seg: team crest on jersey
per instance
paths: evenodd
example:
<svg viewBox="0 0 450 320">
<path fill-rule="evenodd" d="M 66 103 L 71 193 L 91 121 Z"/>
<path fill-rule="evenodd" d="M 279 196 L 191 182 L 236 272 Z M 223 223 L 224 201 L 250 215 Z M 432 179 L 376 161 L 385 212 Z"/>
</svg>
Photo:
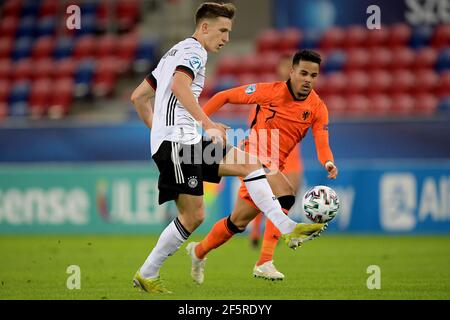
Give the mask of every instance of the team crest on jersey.
<svg viewBox="0 0 450 320">
<path fill-rule="evenodd" d="M 251 94 L 255 92 L 256 90 L 256 84 L 252 84 L 248 86 L 247 86 L 245 90 L 246 95 L 247 94 Z"/>
<path fill-rule="evenodd" d="M 304 111 L 302 114 L 302 118 L 304 121 L 309 117 L 310 113 L 309 111 Z"/>
<path fill-rule="evenodd" d="M 189 60 L 189 62 L 191 66 L 194 70 L 199 70 L 202 64 L 200 59 L 197 57 L 191 57 Z"/>
<path fill-rule="evenodd" d="M 194 188 L 197 187 L 198 183 L 197 177 L 195 176 L 191 176 L 193 177 L 189 177 L 188 181 L 188 185 L 190 188 Z"/>
</svg>

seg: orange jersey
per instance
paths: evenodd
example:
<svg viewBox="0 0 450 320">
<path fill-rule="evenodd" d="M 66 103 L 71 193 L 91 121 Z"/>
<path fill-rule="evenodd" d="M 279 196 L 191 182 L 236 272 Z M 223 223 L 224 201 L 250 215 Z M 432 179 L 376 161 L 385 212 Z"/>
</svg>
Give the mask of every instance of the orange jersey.
<svg viewBox="0 0 450 320">
<path fill-rule="evenodd" d="M 208 101 L 204 108 L 206 114 L 211 115 L 226 103 L 239 104 L 257 104 L 256 113 L 251 124 L 252 131 L 246 143 L 246 151 L 254 154 L 253 150 L 257 150 L 257 154 L 261 161 L 270 168 L 276 165 L 283 171 L 287 158 L 294 148 L 306 135 L 311 126 L 315 141 L 318 159 L 323 166 L 328 161 L 334 161 L 333 155 L 329 146 L 328 129 L 328 112 L 324 103 L 313 89 L 305 100 L 296 99 L 290 86 L 290 80 L 283 82 L 261 83 L 243 86 L 219 92 Z"/>
<path fill-rule="evenodd" d="M 303 164 L 302 159 L 300 155 L 300 144 L 297 144 L 293 150 L 291 152 L 287 158 L 285 164 L 284 168 L 283 173 L 289 174 L 290 173 L 302 173 L 303 171 Z M 248 120 L 249 125 L 251 125 L 256 113 L 256 108 L 251 108 L 251 109 L 249 113 Z"/>
</svg>

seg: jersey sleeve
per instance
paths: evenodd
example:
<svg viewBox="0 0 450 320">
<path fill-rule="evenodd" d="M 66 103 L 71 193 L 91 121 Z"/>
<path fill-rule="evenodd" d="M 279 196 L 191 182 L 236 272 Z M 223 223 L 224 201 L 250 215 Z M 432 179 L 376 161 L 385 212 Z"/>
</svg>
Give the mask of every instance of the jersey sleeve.
<svg viewBox="0 0 450 320">
<path fill-rule="evenodd" d="M 272 91 L 272 84 L 264 83 L 258 83 L 238 87 L 223 91 L 216 94 L 208 101 L 204 107 L 204 111 L 208 116 L 214 113 L 218 110 L 224 105 L 228 103 L 235 104 L 264 104 L 270 101 L 270 94 Z"/>
<path fill-rule="evenodd" d="M 329 122 L 328 115 L 328 111 L 324 103 L 321 100 L 312 126 L 312 132 L 314 137 L 318 159 L 323 166 L 328 161 L 334 162 L 334 158 L 331 149 L 329 145 L 329 135 L 328 126 Z"/>
<path fill-rule="evenodd" d="M 201 69 L 205 67 L 206 63 L 206 57 L 204 53 L 200 48 L 191 47 L 184 50 L 181 54 L 177 64 L 175 68 L 175 71 L 181 72 L 185 74 L 193 80 L 197 75 Z"/>
</svg>

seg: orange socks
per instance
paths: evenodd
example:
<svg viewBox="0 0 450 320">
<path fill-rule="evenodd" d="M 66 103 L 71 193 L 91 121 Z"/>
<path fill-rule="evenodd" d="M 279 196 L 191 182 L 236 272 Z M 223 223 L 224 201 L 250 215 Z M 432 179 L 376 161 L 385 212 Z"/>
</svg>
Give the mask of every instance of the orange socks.
<svg viewBox="0 0 450 320">
<path fill-rule="evenodd" d="M 227 218 L 223 218 L 216 223 L 211 230 L 203 240 L 196 246 L 195 251 L 196 256 L 200 259 L 203 259 L 209 251 L 218 247 L 230 239 L 234 234 L 234 232 L 230 231 L 227 226 Z"/>
<path fill-rule="evenodd" d="M 259 259 L 256 264 L 258 266 L 268 261 L 273 260 L 273 257 L 276 246 L 281 235 L 281 233 L 268 218 L 266 220 L 264 236 L 261 248 L 260 255 Z M 287 210 L 283 209 L 283 213 L 287 214 Z"/>
</svg>

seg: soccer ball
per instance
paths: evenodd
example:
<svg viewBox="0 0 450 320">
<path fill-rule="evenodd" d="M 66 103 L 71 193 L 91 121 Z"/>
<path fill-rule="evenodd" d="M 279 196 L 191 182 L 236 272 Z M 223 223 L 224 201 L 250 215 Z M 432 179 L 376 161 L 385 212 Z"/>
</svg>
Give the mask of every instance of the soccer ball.
<svg viewBox="0 0 450 320">
<path fill-rule="evenodd" d="M 310 189 L 304 194 L 303 201 L 303 207 L 305 215 L 311 220 L 316 223 L 325 223 L 331 221 L 335 217 L 338 212 L 339 208 L 339 200 L 338 196 L 334 190 L 326 186 L 318 185 L 320 186 L 315 186 Z"/>
</svg>

